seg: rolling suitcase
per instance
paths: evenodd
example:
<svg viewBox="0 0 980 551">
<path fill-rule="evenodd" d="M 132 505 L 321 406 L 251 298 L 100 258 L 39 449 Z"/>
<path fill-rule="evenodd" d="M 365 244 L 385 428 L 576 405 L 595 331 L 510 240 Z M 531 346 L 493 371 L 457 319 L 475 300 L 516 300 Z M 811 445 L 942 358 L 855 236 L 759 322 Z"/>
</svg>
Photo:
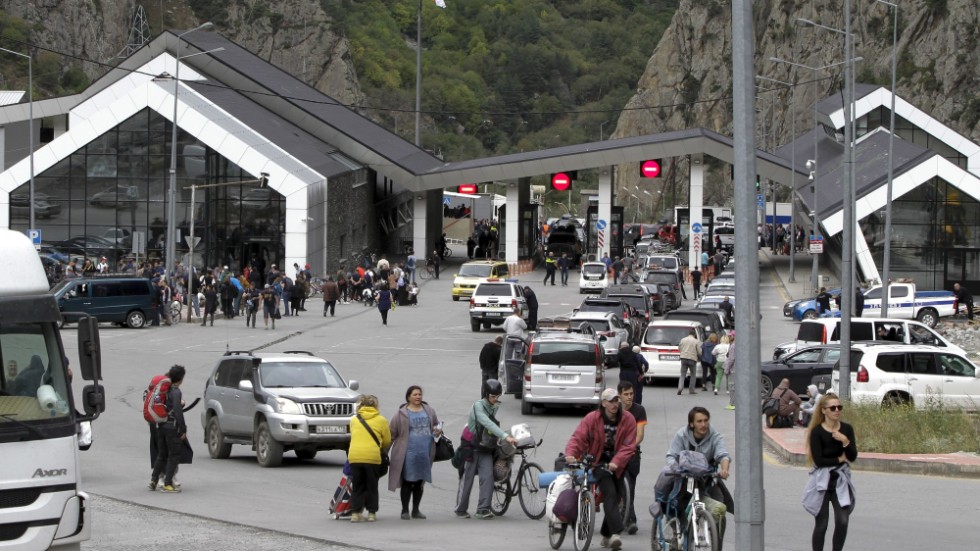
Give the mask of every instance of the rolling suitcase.
<svg viewBox="0 0 980 551">
<path fill-rule="evenodd" d="M 342 476 L 329 505 L 329 513 L 332 514 L 334 519 L 349 518 L 351 514 L 351 504 L 350 504 L 352 488 L 352 477 L 350 473 L 349 464 L 345 464 Z"/>
</svg>

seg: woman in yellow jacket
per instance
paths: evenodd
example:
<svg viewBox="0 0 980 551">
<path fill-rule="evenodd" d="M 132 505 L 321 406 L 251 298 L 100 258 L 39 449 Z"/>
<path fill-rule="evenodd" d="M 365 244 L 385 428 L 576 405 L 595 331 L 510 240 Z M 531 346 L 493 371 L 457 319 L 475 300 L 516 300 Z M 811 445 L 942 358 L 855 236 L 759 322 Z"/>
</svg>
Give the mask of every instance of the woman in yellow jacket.
<svg viewBox="0 0 980 551">
<path fill-rule="evenodd" d="M 351 419 L 350 426 L 351 439 L 348 456 L 352 474 L 351 522 L 374 522 L 379 505 L 378 482 L 380 477 L 381 451 L 387 452 L 391 445 L 391 436 L 388 422 L 378 411 L 379 403 L 377 397 L 370 395 L 364 395 L 357 402 L 357 415 Z M 362 515 L 365 508 L 368 512 L 366 518 Z"/>
</svg>

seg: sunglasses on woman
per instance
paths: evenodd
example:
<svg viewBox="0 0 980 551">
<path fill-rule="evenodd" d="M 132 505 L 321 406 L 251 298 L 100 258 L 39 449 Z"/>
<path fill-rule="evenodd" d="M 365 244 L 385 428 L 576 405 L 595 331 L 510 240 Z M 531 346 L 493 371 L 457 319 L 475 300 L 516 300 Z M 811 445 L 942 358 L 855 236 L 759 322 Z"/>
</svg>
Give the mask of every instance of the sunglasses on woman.
<svg viewBox="0 0 980 551">
<path fill-rule="evenodd" d="M 842 405 L 835 405 L 831 406 L 827 406 L 826 409 L 832 411 L 838 412 L 843 410 L 844 409 Z"/>
</svg>

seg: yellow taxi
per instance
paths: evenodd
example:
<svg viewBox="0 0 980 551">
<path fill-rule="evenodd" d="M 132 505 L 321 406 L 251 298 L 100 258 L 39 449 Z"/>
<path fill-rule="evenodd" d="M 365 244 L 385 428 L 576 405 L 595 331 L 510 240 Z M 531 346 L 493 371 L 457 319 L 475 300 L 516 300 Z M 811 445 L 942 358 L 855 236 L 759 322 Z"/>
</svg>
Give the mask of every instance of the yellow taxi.
<svg viewBox="0 0 980 551">
<path fill-rule="evenodd" d="M 467 298 L 471 297 L 477 285 L 482 282 L 486 282 L 491 279 L 498 279 L 503 280 L 509 276 L 508 264 L 502 261 L 485 260 L 481 261 L 472 261 L 462 264 L 460 271 L 454 275 L 452 291 L 452 299 L 457 302 L 462 297 Z"/>
</svg>

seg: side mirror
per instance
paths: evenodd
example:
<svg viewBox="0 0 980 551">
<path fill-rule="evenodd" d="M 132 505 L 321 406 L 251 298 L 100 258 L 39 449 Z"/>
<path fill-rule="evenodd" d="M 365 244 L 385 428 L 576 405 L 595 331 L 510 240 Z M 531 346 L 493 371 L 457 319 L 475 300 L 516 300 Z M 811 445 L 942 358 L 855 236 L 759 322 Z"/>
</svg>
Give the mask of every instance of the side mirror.
<svg viewBox="0 0 980 551">
<path fill-rule="evenodd" d="M 350 380 L 348 383 L 348 388 L 351 390 L 355 390 L 355 391 L 359 389 L 359 382 L 356 380 Z"/>
<path fill-rule="evenodd" d="M 238 388 L 243 391 L 252 392 L 254 389 L 252 381 L 247 379 L 244 379 L 240 381 Z"/>
<path fill-rule="evenodd" d="M 96 381 L 101 380 L 101 350 L 97 318 L 84 314 L 78 321 L 78 340 L 79 362 L 82 378 L 88 381 Z"/>
<path fill-rule="evenodd" d="M 105 399 L 104 386 L 97 384 L 92 385 L 86 385 L 83 389 L 83 407 L 86 414 L 94 419 L 98 417 L 105 409 Z"/>
</svg>

